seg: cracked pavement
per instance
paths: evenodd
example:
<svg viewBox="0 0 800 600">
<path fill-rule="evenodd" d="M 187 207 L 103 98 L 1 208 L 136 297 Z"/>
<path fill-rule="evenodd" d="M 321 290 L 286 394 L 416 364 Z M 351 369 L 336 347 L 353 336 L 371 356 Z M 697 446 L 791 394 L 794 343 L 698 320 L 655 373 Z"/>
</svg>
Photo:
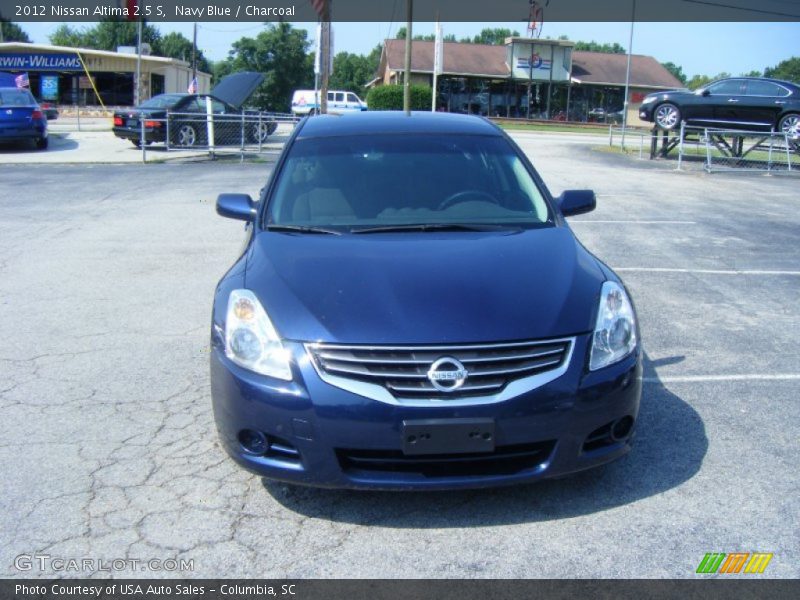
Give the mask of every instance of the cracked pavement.
<svg viewBox="0 0 800 600">
<path fill-rule="evenodd" d="M 796 380 L 671 383 L 669 377 L 723 373 L 797 373 L 800 277 L 739 279 L 692 274 L 622 273 L 637 302 L 648 359 L 637 443 L 631 455 L 613 465 L 566 479 L 507 489 L 445 493 L 372 493 L 303 489 L 265 481 L 238 468 L 219 446 L 211 409 L 207 363 L 212 291 L 241 246 L 242 224 L 215 216 L 213 201 L 223 191 L 259 192 L 271 165 L 224 161 L 202 164 L 1 166 L 0 177 L 0 459 L 3 465 L 0 505 L 0 576 L 313 577 L 691 577 L 704 552 L 774 551 L 770 577 L 799 576 L 797 455 L 800 442 Z M 574 229 L 584 243 L 612 266 L 797 270 L 800 226 L 795 178 L 710 176 L 593 153 L 587 147 L 520 134 L 521 142 L 555 194 L 569 187 L 593 187 L 600 193 L 598 211 L 574 220 Z M 192 560 L 192 571 L 63 572 L 15 569 L 14 558 L 21 554 L 45 554 L 62 558 Z M 695 222 L 682 227 L 602 224 L 596 220 L 673 218 Z"/>
</svg>

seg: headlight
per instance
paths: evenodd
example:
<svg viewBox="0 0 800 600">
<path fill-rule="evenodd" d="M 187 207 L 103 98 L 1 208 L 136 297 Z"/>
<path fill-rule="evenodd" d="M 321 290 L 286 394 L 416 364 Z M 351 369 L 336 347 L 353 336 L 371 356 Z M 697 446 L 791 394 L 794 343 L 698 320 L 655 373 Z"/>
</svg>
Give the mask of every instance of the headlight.
<svg viewBox="0 0 800 600">
<path fill-rule="evenodd" d="M 225 326 L 225 353 L 228 358 L 238 365 L 257 373 L 288 381 L 292 379 L 289 356 L 266 313 L 255 295 L 249 290 L 240 289 L 232 291 L 229 297 Z"/>
<path fill-rule="evenodd" d="M 646 105 L 654 102 L 657 100 L 657 96 L 646 96 L 642 101 L 641 105 Z"/>
<path fill-rule="evenodd" d="M 602 286 L 600 302 L 596 324 L 593 336 L 589 368 L 593 371 L 615 363 L 627 356 L 633 351 L 636 345 L 636 322 L 632 306 L 628 297 L 621 285 L 607 280 Z"/>
</svg>

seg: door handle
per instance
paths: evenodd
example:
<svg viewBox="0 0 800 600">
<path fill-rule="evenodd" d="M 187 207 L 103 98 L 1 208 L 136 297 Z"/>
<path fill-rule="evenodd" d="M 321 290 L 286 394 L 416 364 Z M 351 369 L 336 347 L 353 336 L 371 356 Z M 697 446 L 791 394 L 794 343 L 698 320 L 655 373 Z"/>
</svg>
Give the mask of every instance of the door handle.
<svg viewBox="0 0 800 600">
<path fill-rule="evenodd" d="M 779 100 L 775 101 L 775 104 L 778 105 L 783 105 L 787 102 L 783 101 L 780 101 Z"/>
<path fill-rule="evenodd" d="M 733 98 L 731 98 L 727 100 L 729 101 L 727 102 L 732 103 L 738 103 L 739 101 L 740 100 Z"/>
</svg>

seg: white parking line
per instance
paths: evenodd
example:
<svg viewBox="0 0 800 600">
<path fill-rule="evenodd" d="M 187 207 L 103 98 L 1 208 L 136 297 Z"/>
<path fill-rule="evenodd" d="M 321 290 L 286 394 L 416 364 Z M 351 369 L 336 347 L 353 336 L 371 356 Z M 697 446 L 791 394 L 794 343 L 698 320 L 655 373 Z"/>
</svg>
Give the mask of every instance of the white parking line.
<svg viewBox="0 0 800 600">
<path fill-rule="evenodd" d="M 570 221 L 570 224 L 579 224 L 583 223 L 598 224 L 635 224 L 658 225 L 693 225 L 697 223 L 694 221 L 664 220 L 598 220 L 584 219 L 580 220 Z"/>
<path fill-rule="evenodd" d="M 728 270 L 718 269 L 694 269 L 672 268 L 625 267 L 613 267 L 614 271 L 623 272 L 680 273 L 697 274 L 736 275 L 753 275 L 776 276 L 800 276 L 800 271 L 788 270 L 740 270 L 732 269 Z"/>
<path fill-rule="evenodd" d="M 677 376 L 651 377 L 643 377 L 642 381 L 646 383 L 684 383 L 707 382 L 742 381 L 793 381 L 800 380 L 800 374 L 724 374 L 720 375 Z"/>
</svg>

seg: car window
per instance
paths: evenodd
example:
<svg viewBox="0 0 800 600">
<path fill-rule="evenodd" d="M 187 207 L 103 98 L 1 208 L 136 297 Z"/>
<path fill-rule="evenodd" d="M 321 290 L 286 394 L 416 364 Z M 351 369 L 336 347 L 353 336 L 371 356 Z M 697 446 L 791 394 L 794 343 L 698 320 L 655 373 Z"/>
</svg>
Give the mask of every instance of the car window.
<svg viewBox="0 0 800 600">
<path fill-rule="evenodd" d="M 344 93 L 342 92 L 337 92 L 335 95 L 335 101 L 338 102 L 344 102 Z"/>
<path fill-rule="evenodd" d="M 170 108 L 178 104 L 184 97 L 184 96 L 173 94 L 161 94 L 151 98 L 140 105 L 143 108 Z"/>
<path fill-rule="evenodd" d="M 746 82 L 745 94 L 751 96 L 765 96 L 776 97 L 787 96 L 789 95 L 789 91 L 777 84 L 767 81 L 752 80 Z"/>
<path fill-rule="evenodd" d="M 340 226 L 344 229 L 375 226 L 434 224 L 510 224 L 522 226 L 539 226 L 551 222 L 547 203 L 532 176 L 510 143 L 500 136 L 438 135 L 378 135 L 299 139 L 292 146 L 278 177 L 268 208 L 268 222 L 281 225 Z"/>
<path fill-rule="evenodd" d="M 332 101 L 334 100 L 334 96 L 333 92 L 328 92 L 327 95 L 327 99 L 328 101 Z"/>
<path fill-rule="evenodd" d="M 28 106 L 37 104 L 31 93 L 26 90 L 8 89 L 0 90 L 0 105 L 5 106 Z"/>
<path fill-rule="evenodd" d="M 226 106 L 220 101 L 216 100 L 212 100 L 212 105 L 214 114 L 215 113 L 225 113 L 226 111 Z"/>
<path fill-rule="evenodd" d="M 359 101 L 355 94 L 351 93 L 347 93 L 347 102 L 356 103 L 360 102 Z"/>
<path fill-rule="evenodd" d="M 721 81 L 711 85 L 707 88 L 711 95 L 738 95 L 742 94 L 742 80 L 728 80 L 724 81 Z"/>
</svg>

